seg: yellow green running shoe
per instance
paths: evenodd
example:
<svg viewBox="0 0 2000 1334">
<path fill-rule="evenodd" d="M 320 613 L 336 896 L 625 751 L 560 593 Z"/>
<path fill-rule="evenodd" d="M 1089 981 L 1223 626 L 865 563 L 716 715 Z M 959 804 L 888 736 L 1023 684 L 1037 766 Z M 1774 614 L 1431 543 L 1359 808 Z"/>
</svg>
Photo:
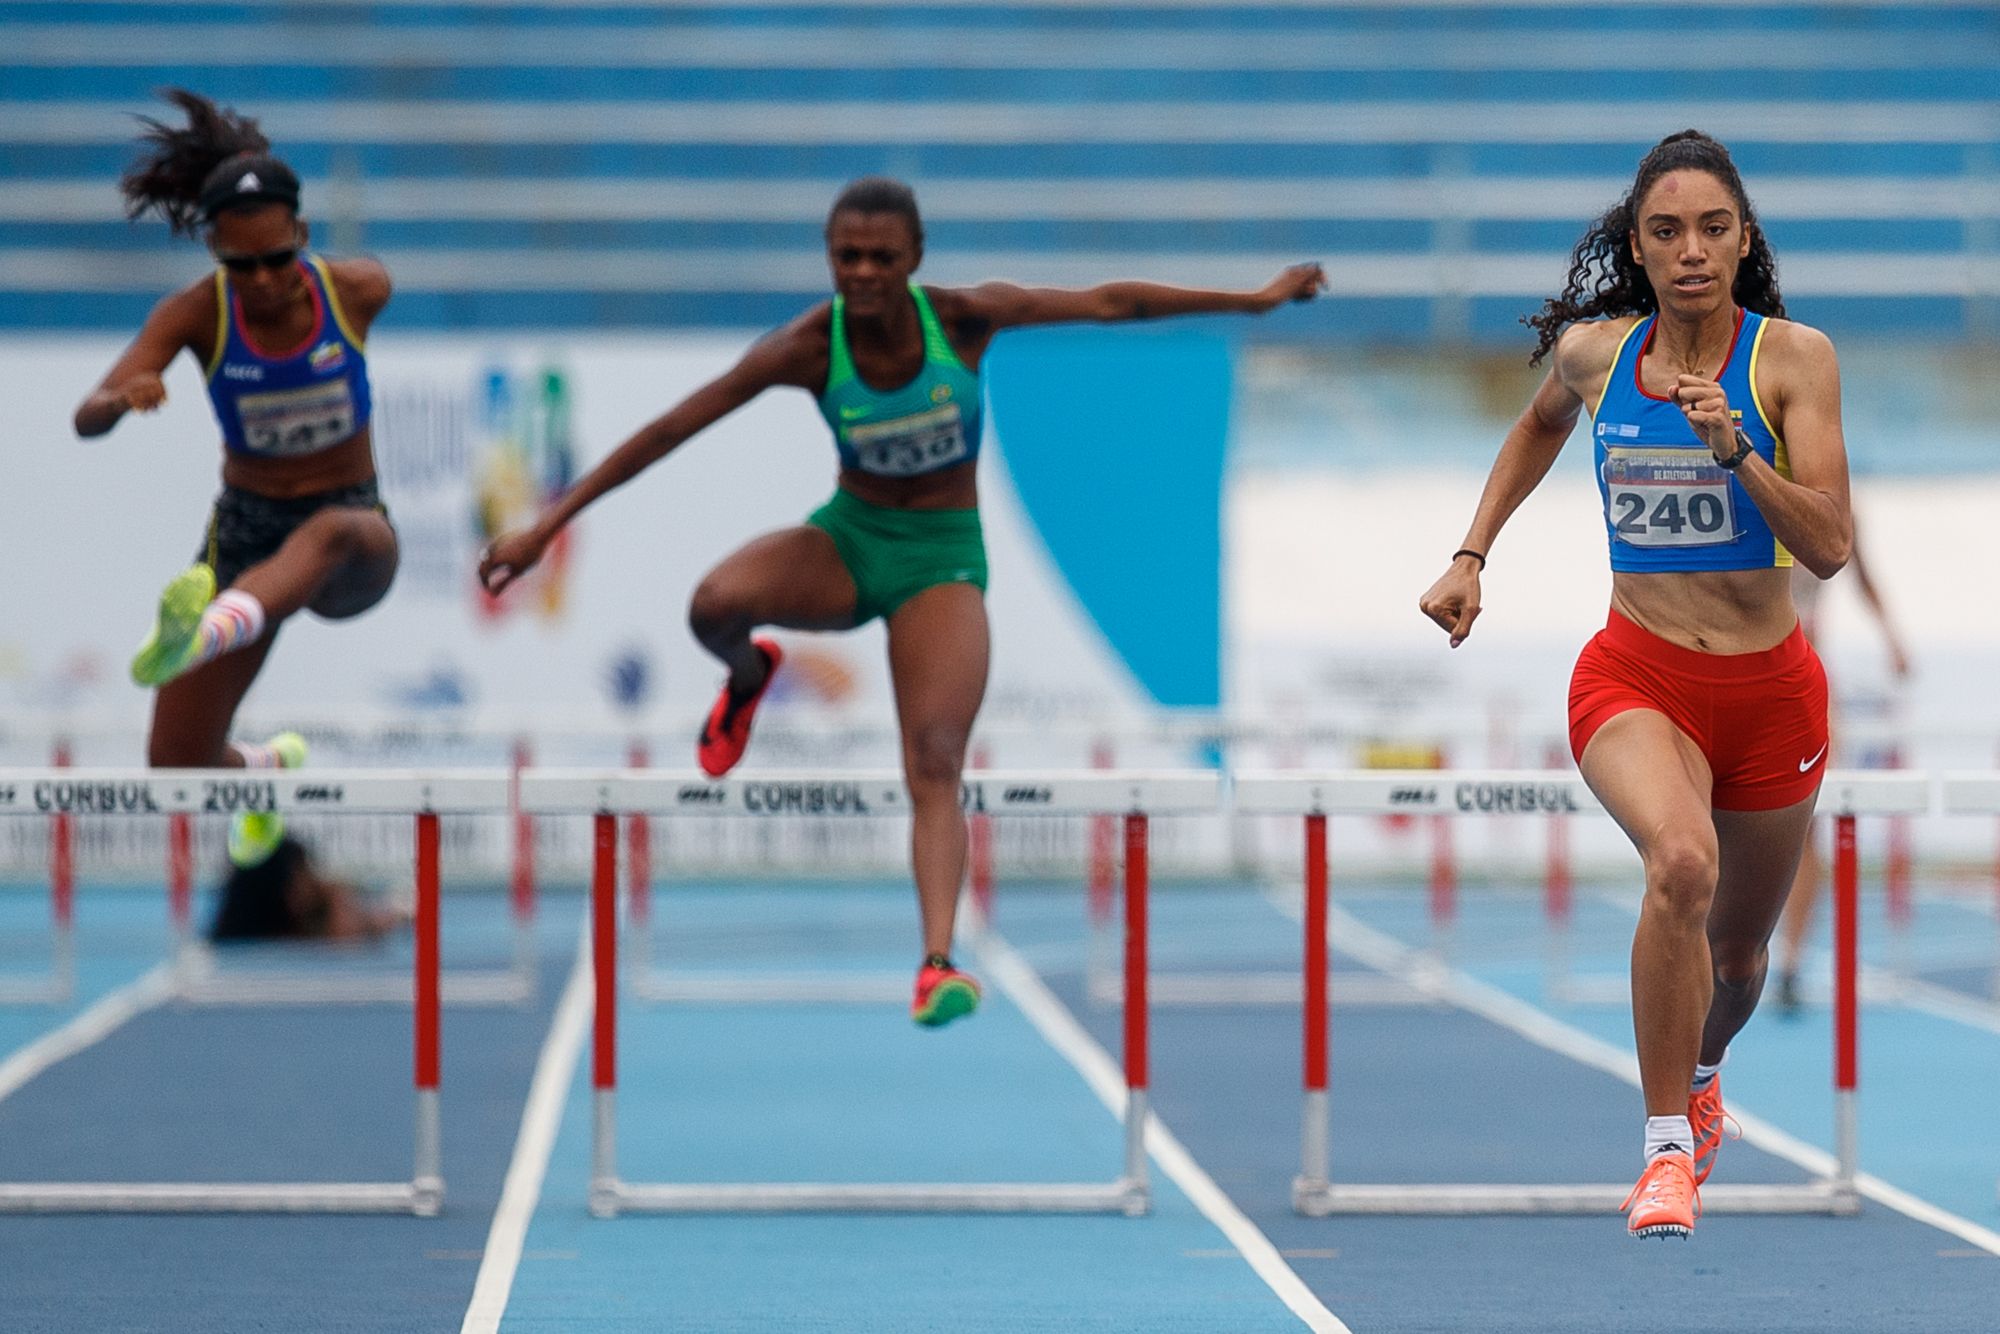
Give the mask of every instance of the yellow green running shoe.
<svg viewBox="0 0 2000 1334">
<path fill-rule="evenodd" d="M 133 680 L 142 686 L 157 687 L 171 681 L 192 667 L 198 648 L 198 631 L 204 610 L 215 596 L 215 574 L 211 567 L 204 563 L 191 566 L 173 578 L 161 594 L 153 629 L 132 660 L 130 670 Z"/>
<path fill-rule="evenodd" d="M 240 868 L 251 869 L 267 861 L 277 850 L 285 837 L 285 823 L 281 812 L 239 812 L 232 818 L 227 839 L 228 854 L 232 863 Z M 307 760 L 307 743 L 299 733 L 288 731 L 273 736 L 264 744 L 277 756 L 281 769 L 301 768 Z"/>
</svg>

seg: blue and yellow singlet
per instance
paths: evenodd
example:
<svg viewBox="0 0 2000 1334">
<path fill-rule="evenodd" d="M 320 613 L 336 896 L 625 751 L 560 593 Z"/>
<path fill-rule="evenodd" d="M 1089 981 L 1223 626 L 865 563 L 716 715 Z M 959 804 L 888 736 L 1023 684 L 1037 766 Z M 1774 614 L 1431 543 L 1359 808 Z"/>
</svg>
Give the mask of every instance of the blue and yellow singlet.
<svg viewBox="0 0 2000 1334">
<path fill-rule="evenodd" d="M 922 288 L 912 283 L 909 288 L 921 321 L 925 354 L 923 366 L 912 380 L 896 390 L 876 390 L 861 380 L 855 368 L 845 329 L 845 298 L 836 295 L 832 305 L 828 380 L 817 403 L 834 435 L 842 466 L 882 477 L 915 477 L 976 459 L 980 448 L 981 408 L 979 376 L 965 365 L 951 345 Z"/>
<path fill-rule="evenodd" d="M 1614 571 L 1675 572 L 1791 567 L 1794 558 L 1778 541 L 1739 480 L 1718 463 L 1673 401 L 1645 391 L 1641 378 L 1642 363 L 1654 336 L 1657 316 L 1637 320 L 1622 340 L 1594 414 L 1594 458 Z M 1758 453 L 1784 477 L 1790 476 L 1784 443 L 1776 434 L 1756 392 L 1758 359 L 1768 321 L 1756 313 L 1739 310 L 1737 329 L 1721 370 L 1713 378 L 1722 386 L 1733 416 Z"/>
<path fill-rule="evenodd" d="M 215 349 L 207 368 L 209 394 L 228 451 L 266 457 L 289 457 L 313 453 L 349 440 L 369 423 L 372 407 L 363 340 L 356 336 L 346 320 L 323 259 L 307 254 L 299 261 L 316 314 L 311 333 L 294 348 L 270 353 L 251 345 L 243 326 L 240 305 L 221 268 L 215 277 L 219 313 Z"/>
</svg>

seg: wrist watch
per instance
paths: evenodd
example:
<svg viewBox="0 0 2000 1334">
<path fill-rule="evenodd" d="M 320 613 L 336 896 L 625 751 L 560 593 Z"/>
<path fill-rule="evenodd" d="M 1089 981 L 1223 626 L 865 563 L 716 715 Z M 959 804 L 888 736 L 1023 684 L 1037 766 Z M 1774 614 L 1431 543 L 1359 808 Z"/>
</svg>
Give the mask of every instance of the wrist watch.
<svg viewBox="0 0 2000 1334">
<path fill-rule="evenodd" d="M 1747 459 L 1755 453 L 1753 443 L 1740 426 L 1735 429 L 1734 436 L 1737 448 L 1734 453 L 1717 461 L 1726 470 L 1735 470 Z"/>
</svg>

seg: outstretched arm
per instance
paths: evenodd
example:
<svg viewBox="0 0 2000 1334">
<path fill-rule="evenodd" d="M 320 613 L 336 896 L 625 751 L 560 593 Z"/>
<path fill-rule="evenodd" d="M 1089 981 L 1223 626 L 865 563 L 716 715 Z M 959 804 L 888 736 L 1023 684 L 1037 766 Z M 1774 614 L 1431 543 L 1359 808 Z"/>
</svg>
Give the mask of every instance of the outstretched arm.
<svg viewBox="0 0 2000 1334">
<path fill-rule="evenodd" d="M 496 595 L 534 566 L 550 542 L 579 512 L 608 492 L 635 477 L 684 442 L 774 385 L 798 382 L 799 326 L 795 324 L 761 339 L 736 365 L 630 436 L 575 483 L 528 527 L 501 536 L 481 553 L 479 577 L 489 593 Z"/>
<path fill-rule="evenodd" d="M 1262 288 L 1248 292 L 1187 288 L 1143 281 L 1119 281 L 1079 290 L 1022 287 L 1011 283 L 992 282 L 964 291 L 970 313 L 986 322 L 991 329 L 1070 322 L 1124 322 L 1200 313 L 1264 313 L 1285 303 L 1309 301 L 1327 286 L 1325 275 L 1317 262 L 1290 266 Z"/>
<path fill-rule="evenodd" d="M 94 438 L 108 433 L 128 411 L 155 412 L 167 399 L 162 373 L 183 349 L 194 345 L 194 333 L 204 318 L 211 328 L 215 319 L 214 300 L 200 286 L 172 294 L 156 304 L 139 333 L 97 387 L 77 408 L 73 421 L 75 431 L 80 438 Z"/>
</svg>

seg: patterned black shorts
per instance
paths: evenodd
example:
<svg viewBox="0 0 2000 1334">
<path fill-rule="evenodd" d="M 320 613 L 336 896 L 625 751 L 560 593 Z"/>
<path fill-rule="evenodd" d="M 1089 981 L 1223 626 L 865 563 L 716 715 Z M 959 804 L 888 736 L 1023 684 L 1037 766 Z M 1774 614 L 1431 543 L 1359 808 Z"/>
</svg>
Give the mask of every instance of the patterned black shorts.
<svg viewBox="0 0 2000 1334">
<path fill-rule="evenodd" d="M 275 499 L 226 485 L 214 504 L 206 536 L 195 558 L 214 567 L 217 589 L 229 587 L 244 570 L 273 556 L 289 535 L 319 510 L 330 508 L 372 509 L 388 516 L 375 479 L 367 482 L 290 499 Z"/>
</svg>

